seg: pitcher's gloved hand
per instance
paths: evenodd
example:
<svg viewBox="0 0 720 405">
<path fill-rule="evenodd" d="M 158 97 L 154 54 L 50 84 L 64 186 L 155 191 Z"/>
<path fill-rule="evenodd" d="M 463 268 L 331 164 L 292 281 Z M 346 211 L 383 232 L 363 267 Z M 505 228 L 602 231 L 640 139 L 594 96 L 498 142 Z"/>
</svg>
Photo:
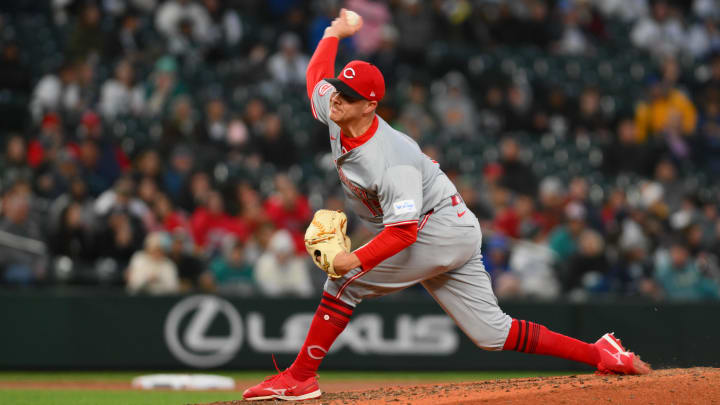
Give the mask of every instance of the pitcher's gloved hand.
<svg viewBox="0 0 720 405">
<path fill-rule="evenodd" d="M 327 210 L 323 209 L 316 212 L 311 223 L 307 229 L 304 238 L 305 246 L 313 261 L 320 269 L 327 273 L 330 278 L 338 278 L 343 275 L 336 272 L 333 263 L 335 257 L 341 252 L 349 252 L 351 247 L 350 239 L 346 236 L 347 224 L 347 216 L 341 211 Z"/>
</svg>

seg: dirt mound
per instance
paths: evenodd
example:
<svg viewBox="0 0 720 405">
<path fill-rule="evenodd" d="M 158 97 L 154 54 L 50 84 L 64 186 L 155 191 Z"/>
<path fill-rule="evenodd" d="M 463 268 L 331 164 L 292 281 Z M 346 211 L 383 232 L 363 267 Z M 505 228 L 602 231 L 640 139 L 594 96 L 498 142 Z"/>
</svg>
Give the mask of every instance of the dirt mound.
<svg viewBox="0 0 720 405">
<path fill-rule="evenodd" d="M 484 403 L 505 404 L 549 403 L 556 404 L 652 404 L 656 405 L 673 404 L 711 404 L 720 405 L 720 368 L 693 368 L 661 370 L 642 376 L 601 376 L 589 375 L 493 380 L 448 384 L 431 384 L 397 387 L 389 386 L 364 390 L 350 391 L 348 386 L 344 392 L 331 392 L 324 383 L 320 386 L 327 391 L 320 400 L 302 402 L 305 404 L 384 404 L 388 403 L 409 404 L 480 404 Z M 216 402 L 210 405 L 237 405 L 244 401 Z"/>
</svg>

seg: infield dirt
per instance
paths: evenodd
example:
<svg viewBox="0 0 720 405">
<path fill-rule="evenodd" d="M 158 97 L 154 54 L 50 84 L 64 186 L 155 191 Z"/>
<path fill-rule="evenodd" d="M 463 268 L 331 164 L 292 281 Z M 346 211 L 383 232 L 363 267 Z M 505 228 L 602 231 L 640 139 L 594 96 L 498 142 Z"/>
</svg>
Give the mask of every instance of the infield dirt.
<svg viewBox="0 0 720 405">
<path fill-rule="evenodd" d="M 321 381 L 321 389 L 325 390 L 323 397 L 318 400 L 301 402 L 305 404 L 444 404 L 496 404 L 525 405 L 530 404 L 645 404 L 658 405 L 675 404 L 720 405 L 720 368 L 692 368 L 660 370 L 641 376 L 605 376 L 587 375 L 491 380 L 477 382 L 391 386 L 377 383 L 359 387 L 358 383 L 346 384 L 341 388 L 339 383 L 325 384 Z M 247 402 L 242 401 L 215 402 L 207 405 L 236 405 Z"/>
</svg>

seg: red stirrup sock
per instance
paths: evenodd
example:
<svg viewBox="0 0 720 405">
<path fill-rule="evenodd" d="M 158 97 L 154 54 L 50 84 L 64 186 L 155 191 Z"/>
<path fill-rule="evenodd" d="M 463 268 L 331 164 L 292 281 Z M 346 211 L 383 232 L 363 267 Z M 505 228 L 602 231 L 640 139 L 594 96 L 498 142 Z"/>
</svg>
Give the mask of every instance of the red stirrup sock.
<svg viewBox="0 0 720 405">
<path fill-rule="evenodd" d="M 345 328 L 349 321 L 354 308 L 347 304 L 324 292 L 319 306 L 312 321 L 307 337 L 295 361 L 289 369 L 292 376 L 298 380 L 303 381 L 315 375 L 324 357 L 329 350 L 332 344 Z"/>
<path fill-rule="evenodd" d="M 503 350 L 509 350 L 529 353 L 549 355 L 584 363 L 596 367 L 599 362 L 599 355 L 594 345 L 551 331 L 544 326 L 535 323 L 522 320 L 513 319 L 511 328 L 503 348 Z"/>
</svg>

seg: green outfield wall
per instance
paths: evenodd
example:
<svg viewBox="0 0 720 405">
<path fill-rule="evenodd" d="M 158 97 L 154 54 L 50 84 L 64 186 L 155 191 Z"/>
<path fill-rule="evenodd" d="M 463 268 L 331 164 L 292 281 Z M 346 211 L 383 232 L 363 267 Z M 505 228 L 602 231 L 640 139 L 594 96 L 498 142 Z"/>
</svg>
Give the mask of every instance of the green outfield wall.
<svg viewBox="0 0 720 405">
<path fill-rule="evenodd" d="M 271 354 L 275 354 L 281 367 L 289 366 L 301 346 L 318 300 L 242 299 L 209 295 L 193 295 L 166 297 L 130 297 L 122 295 L 51 294 L 0 292 L 0 369 L 185 369 L 189 368 L 272 369 Z M 567 361 L 527 354 L 483 351 L 474 346 L 431 299 L 392 299 L 384 298 L 365 302 L 358 307 L 349 326 L 337 342 L 324 364 L 325 369 L 463 370 L 536 370 L 587 369 Z M 504 302 L 501 307 L 511 316 L 536 321 L 558 331 L 592 342 L 608 331 L 615 331 L 627 346 L 657 367 L 720 366 L 720 303 L 589 303 L 581 304 Z"/>
</svg>

